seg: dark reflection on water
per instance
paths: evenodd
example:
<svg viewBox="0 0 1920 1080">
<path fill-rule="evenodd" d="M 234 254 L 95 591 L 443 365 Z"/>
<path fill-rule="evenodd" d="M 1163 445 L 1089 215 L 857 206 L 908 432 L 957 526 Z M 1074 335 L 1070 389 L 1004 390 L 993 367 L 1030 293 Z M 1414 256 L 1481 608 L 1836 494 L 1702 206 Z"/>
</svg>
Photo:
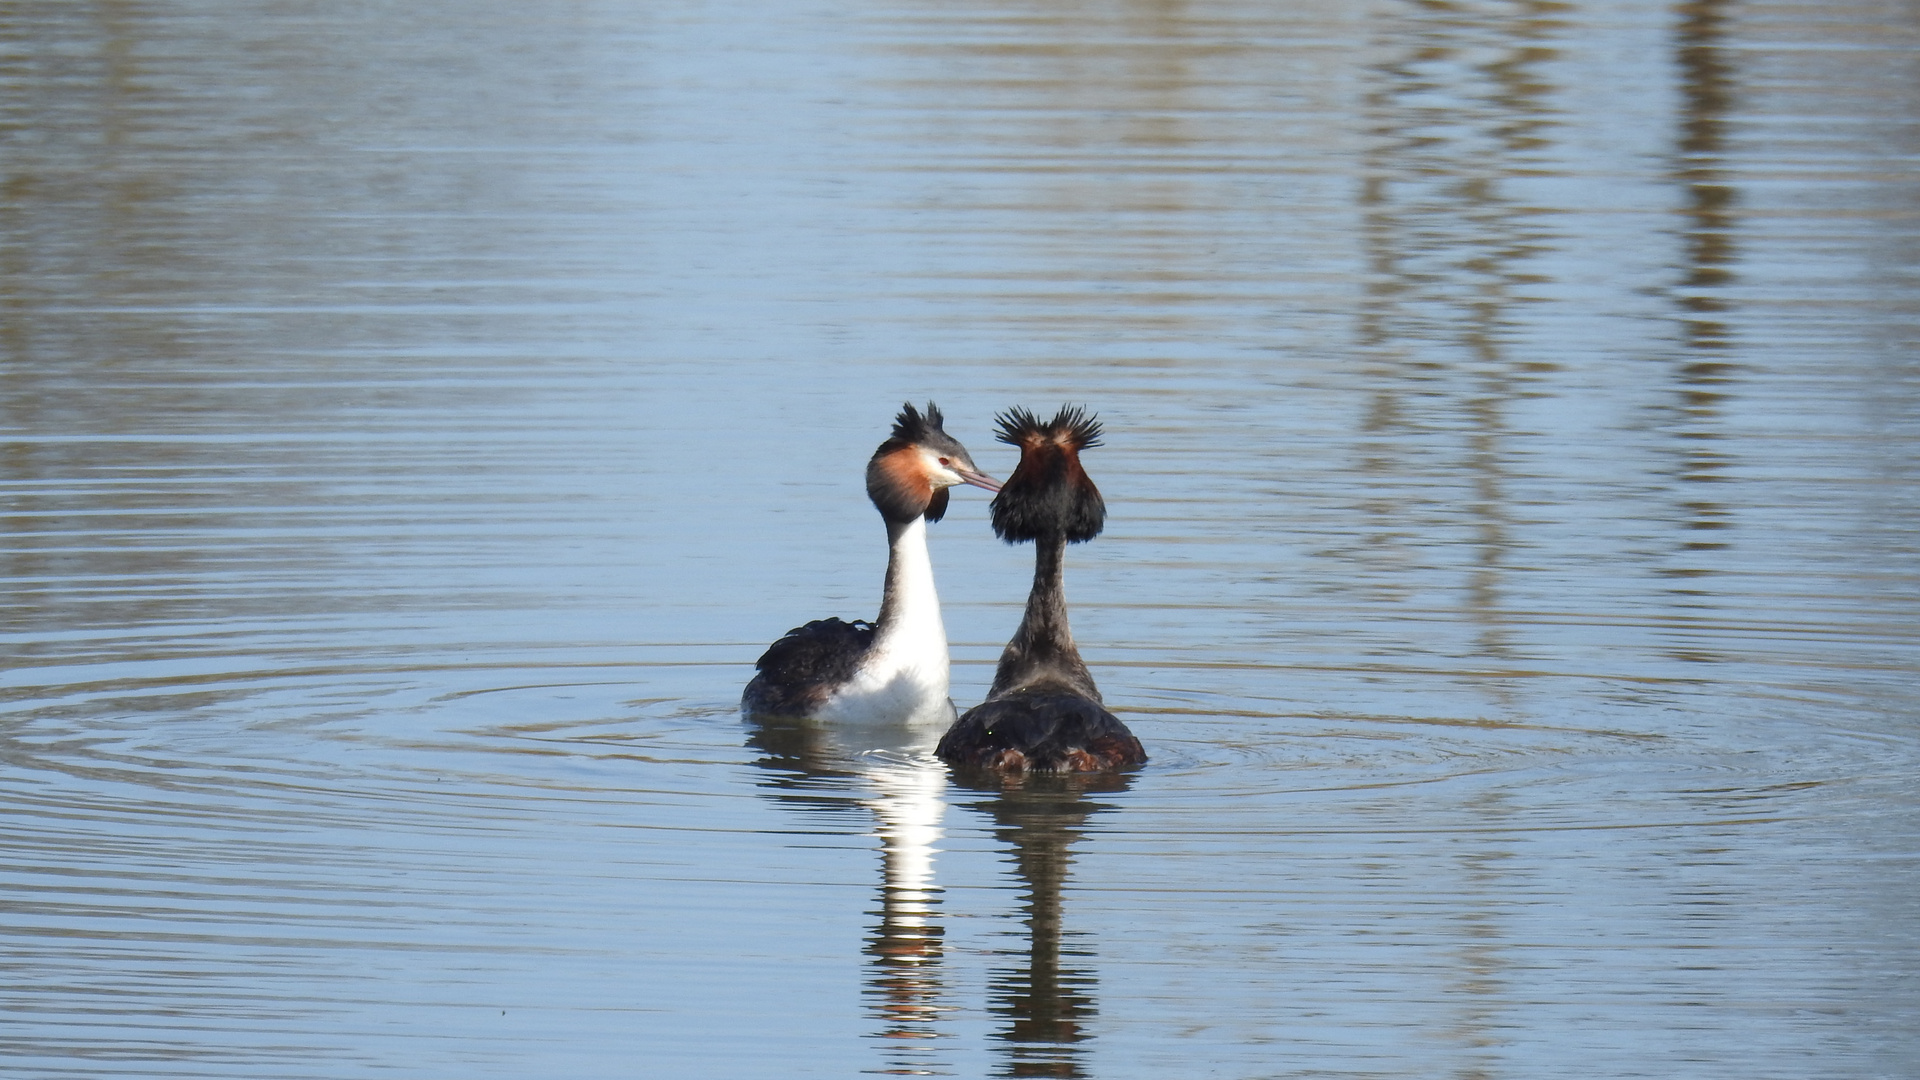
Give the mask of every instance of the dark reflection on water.
<svg viewBox="0 0 1920 1080">
<path fill-rule="evenodd" d="M 1920 20 L 1909 3 L 1109 0 L 865 0 L 850 5 L 125 3 L 0 5 L 0 1058 L 30 1076 L 697 1075 L 1897 1076 L 1915 1073 L 1920 609 L 1920 199 Z M 932 734 L 749 726 L 733 710 L 754 654 L 801 616 L 873 614 L 886 552 L 859 471 L 900 400 L 935 398 L 990 472 L 994 410 L 1083 401 L 1102 414 L 1109 532 L 1069 556 L 1075 632 L 1112 705 L 1149 744 L 1154 764 L 1113 789 L 963 787 L 924 753 Z M 961 495 L 932 536 L 963 706 L 980 698 L 1025 594 L 1031 556 L 990 538 L 985 499 Z"/>
<path fill-rule="evenodd" d="M 1675 181 L 1684 190 L 1682 276 L 1672 291 L 1679 314 L 1682 350 L 1673 359 L 1676 404 L 1670 429 L 1675 437 L 1675 477 L 1685 485 L 1710 485 L 1725 481 L 1730 465 L 1720 418 L 1737 377 L 1730 324 L 1720 316 L 1731 304 L 1726 287 L 1733 283 L 1737 252 L 1734 229 L 1738 193 L 1722 164 L 1727 117 L 1735 92 L 1733 59 L 1725 54 L 1726 4 L 1715 0 L 1700 0 L 1677 8 L 1676 59 L 1683 102 L 1674 157 Z M 1730 507 L 1707 494 L 1713 488 L 1697 487 L 1680 491 L 1679 516 L 1688 530 L 1679 541 L 1672 565 L 1667 569 L 1679 597 L 1706 597 L 1696 580 L 1714 572 L 1711 554 L 1732 544 L 1738 520 Z M 1676 651 L 1676 659 L 1709 663 L 1719 658 L 1705 651 Z"/>
<path fill-rule="evenodd" d="M 998 1075 L 1076 1077 L 1089 1075 L 1081 1043 L 1093 1037 L 1088 1027 L 1096 1014 L 1094 975 L 1085 965 L 1091 950 L 1065 929 L 1062 894 L 1076 842 L 1081 841 L 1088 817 L 1114 807 L 1089 800 L 1088 793 L 1125 791 L 1129 782 L 1125 776 L 1061 778 L 1033 778 L 997 789 L 997 797 L 971 805 L 993 821 L 995 836 L 1013 851 L 1014 870 L 1023 891 L 1020 900 L 1028 937 L 1025 965 L 996 970 L 991 976 L 991 1011 L 1006 1024 L 995 1036 L 1006 1043 L 1007 1060 Z M 993 790 L 992 778 L 977 778 L 974 782 Z"/>
<path fill-rule="evenodd" d="M 762 718 L 750 724 L 748 746 L 764 754 L 754 763 L 765 772 L 759 785 L 802 829 L 831 828 L 834 821 L 869 816 L 881 850 L 879 902 L 861 948 L 869 962 L 864 994 L 886 1073 L 918 1075 L 950 1073 L 953 1054 L 942 1042 L 959 1036 L 952 1014 L 968 1008 L 950 984 L 943 890 L 936 882 L 935 865 L 949 801 L 981 816 L 1009 857 L 1020 890 L 1008 914 L 1019 920 L 1023 947 L 992 949 L 996 958 L 1022 957 L 1015 967 L 995 965 L 988 972 L 986 1011 L 1001 1021 L 992 1035 L 1006 1050 L 996 1076 L 1089 1076 L 1085 1047 L 1096 1012 L 1091 943 L 1066 929 L 1062 899 L 1075 847 L 1084 837 L 1089 817 L 1117 807 L 1096 797 L 1126 792 L 1133 781 L 1126 775 L 1027 778 L 1009 783 L 991 775 L 967 775 L 952 788 L 946 767 L 927 755 L 926 740 L 908 732 L 869 731 L 864 739 L 804 722 Z"/>
<path fill-rule="evenodd" d="M 1368 401 L 1357 454 L 1369 496 L 1365 509 L 1380 548 L 1412 538 L 1407 525 L 1430 512 L 1400 493 L 1422 466 L 1406 452 L 1431 453 L 1422 431 L 1437 422 L 1460 435 L 1456 466 L 1470 482 L 1460 524 L 1470 553 L 1459 592 L 1464 618 L 1475 627 L 1472 650 L 1498 663 L 1516 660 L 1506 584 L 1518 543 L 1510 471 L 1515 453 L 1511 416 L 1518 398 L 1536 392 L 1559 365 L 1516 341 L 1517 309 L 1544 278 L 1528 261 L 1553 239 L 1537 213 L 1506 194 L 1505 180 L 1551 167 L 1544 157 L 1558 120 L 1549 102 L 1558 91 L 1544 71 L 1566 29 L 1559 2 L 1489 6 L 1416 5 L 1402 19 L 1380 24 L 1376 52 L 1385 59 L 1369 68 L 1365 112 L 1370 140 L 1359 197 L 1368 294 L 1356 313 Z M 1490 690 L 1504 708 L 1512 703 L 1496 682 Z"/>
</svg>

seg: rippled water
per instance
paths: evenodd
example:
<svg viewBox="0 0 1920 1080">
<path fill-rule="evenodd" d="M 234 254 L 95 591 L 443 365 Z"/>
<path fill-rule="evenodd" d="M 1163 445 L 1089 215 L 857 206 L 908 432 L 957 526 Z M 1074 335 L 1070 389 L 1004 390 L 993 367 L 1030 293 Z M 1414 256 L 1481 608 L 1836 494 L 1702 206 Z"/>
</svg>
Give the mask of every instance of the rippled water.
<svg viewBox="0 0 1920 1080">
<path fill-rule="evenodd" d="M 137 1 L 0 6 L 0 634 L 0 1072 L 23 1076 L 635 1076 L 1898 1077 L 1920 1070 L 1920 649 L 1920 177 L 1920 13 L 1904 2 L 972 2 L 332 5 Z M 1068 558 L 1076 630 L 1096 679 L 1154 757 L 1132 776 L 981 791 L 955 784 L 912 733 L 748 727 L 734 706 L 760 648 L 804 618 L 874 612 L 885 551 L 860 468 L 904 399 L 937 399 L 987 470 L 1012 466 L 988 434 L 995 409 L 1086 402 L 1110 429 L 1087 462 L 1113 510 L 1107 534 Z M 934 540 L 962 706 L 980 699 L 1025 595 L 1031 553 L 992 540 L 981 493 L 962 489 Z"/>
</svg>

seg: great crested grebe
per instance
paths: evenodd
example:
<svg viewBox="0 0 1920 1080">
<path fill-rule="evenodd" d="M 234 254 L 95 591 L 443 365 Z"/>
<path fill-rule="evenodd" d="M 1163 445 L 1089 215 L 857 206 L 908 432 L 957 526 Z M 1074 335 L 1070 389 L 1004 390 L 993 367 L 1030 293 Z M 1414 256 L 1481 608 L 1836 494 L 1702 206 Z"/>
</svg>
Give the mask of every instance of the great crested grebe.
<svg viewBox="0 0 1920 1080">
<path fill-rule="evenodd" d="M 1065 546 L 1097 537 L 1105 522 L 1104 499 L 1079 463 L 1079 451 L 1099 444 L 1100 424 L 1078 407 L 1064 407 L 1047 423 L 1023 409 L 1012 409 L 998 416 L 999 440 L 1021 448 L 1018 467 L 991 504 L 992 528 L 1006 542 L 1036 541 L 1036 572 L 1022 623 L 1002 654 L 988 699 L 962 716 L 938 743 L 936 756 L 961 765 L 1012 772 L 1058 773 L 1095 772 L 1143 763 L 1147 757 L 1138 739 L 1101 704 L 1101 696 L 1075 646 L 1069 627 L 1062 578 Z"/>
<path fill-rule="evenodd" d="M 758 671 L 743 693 L 742 711 L 750 716 L 814 717 L 831 720 L 918 724 L 950 722 L 956 713 L 949 696 L 949 654 L 926 541 L 926 524 L 943 518 L 949 499 L 948 488 L 965 483 L 998 492 L 1001 484 L 977 470 L 964 446 L 944 432 L 942 414 L 930 401 L 924 414 L 907 403 L 896 419 L 890 437 L 877 448 L 866 469 L 867 494 L 886 522 L 890 548 L 883 603 L 876 623 L 825 618 L 794 629 L 772 644 L 756 664 Z"/>
</svg>

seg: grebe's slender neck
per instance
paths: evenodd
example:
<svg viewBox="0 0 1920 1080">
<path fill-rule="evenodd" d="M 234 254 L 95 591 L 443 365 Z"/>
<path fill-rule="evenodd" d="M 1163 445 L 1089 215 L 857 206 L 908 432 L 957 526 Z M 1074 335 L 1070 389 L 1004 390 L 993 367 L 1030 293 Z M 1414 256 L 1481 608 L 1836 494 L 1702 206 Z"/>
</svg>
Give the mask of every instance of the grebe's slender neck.
<svg viewBox="0 0 1920 1080">
<path fill-rule="evenodd" d="M 935 636 L 943 653 L 945 648 L 944 630 L 927 541 L 927 523 L 925 517 L 916 517 L 906 523 L 887 520 L 890 553 L 884 586 L 883 602 L 877 620 L 876 648 L 883 647 L 889 638 Z"/>
<path fill-rule="evenodd" d="M 1102 699 L 1074 643 L 1069 625 L 1063 582 L 1065 537 L 1054 535 L 1037 538 L 1035 576 L 1023 619 L 1000 659 L 990 697 L 1022 687 L 1046 684 L 1076 692 L 1097 702 Z"/>
</svg>

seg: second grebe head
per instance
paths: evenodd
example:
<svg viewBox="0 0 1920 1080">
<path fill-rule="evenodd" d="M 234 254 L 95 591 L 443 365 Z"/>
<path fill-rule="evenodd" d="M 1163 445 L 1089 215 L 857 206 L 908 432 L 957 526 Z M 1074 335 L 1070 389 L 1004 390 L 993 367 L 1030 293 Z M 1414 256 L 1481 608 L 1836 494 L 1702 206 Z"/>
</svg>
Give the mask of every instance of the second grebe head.
<svg viewBox="0 0 1920 1080">
<path fill-rule="evenodd" d="M 1101 424 L 1079 406 L 1063 406 L 1052 420 L 1043 422 L 1026 409 L 1012 408 L 998 416 L 999 440 L 1021 448 L 1020 463 L 991 504 L 994 533 L 1010 543 L 1049 537 L 1079 543 L 1097 537 L 1104 527 L 1105 509 L 1102 496 L 1079 462 L 1080 451 L 1100 444 Z"/>
<path fill-rule="evenodd" d="M 887 520 L 904 524 L 924 515 L 930 522 L 942 519 L 948 504 L 948 488 L 965 483 L 998 493 L 1002 484 L 978 470 L 964 446 L 943 431 L 943 415 L 931 401 L 923 414 L 908 402 L 896 418 L 891 436 L 877 448 L 867 467 L 867 486 L 869 497 Z"/>
</svg>

